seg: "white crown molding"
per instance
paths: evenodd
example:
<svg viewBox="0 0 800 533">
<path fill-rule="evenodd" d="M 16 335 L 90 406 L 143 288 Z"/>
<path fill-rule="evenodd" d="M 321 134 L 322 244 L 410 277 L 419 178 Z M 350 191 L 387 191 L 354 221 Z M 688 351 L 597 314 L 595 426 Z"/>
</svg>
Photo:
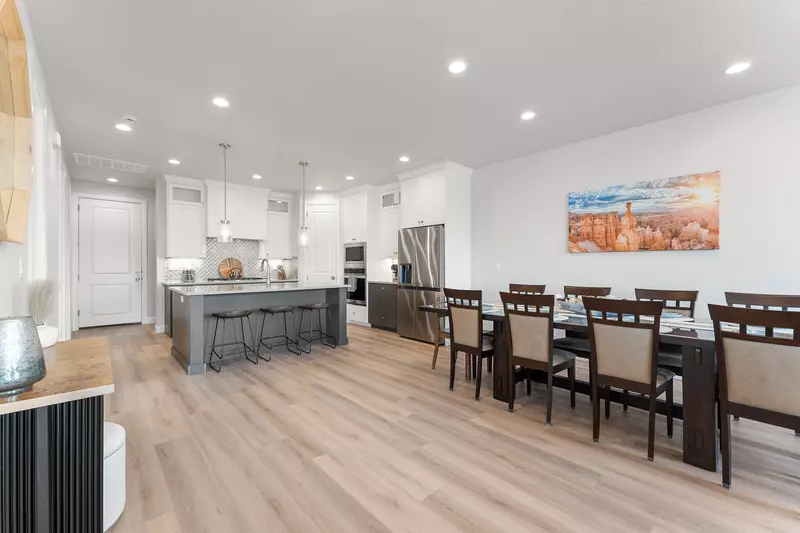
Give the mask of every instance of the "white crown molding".
<svg viewBox="0 0 800 533">
<path fill-rule="evenodd" d="M 443 161 L 398 174 L 397 176 L 400 181 L 411 179 L 441 171 L 445 171 L 456 172 L 470 177 L 475 170 L 448 160 Z"/>
<path fill-rule="evenodd" d="M 342 197 L 356 194 L 362 192 L 368 192 L 375 189 L 375 186 L 371 185 L 362 185 L 346 189 L 340 192 L 340 194 Z"/>
</svg>

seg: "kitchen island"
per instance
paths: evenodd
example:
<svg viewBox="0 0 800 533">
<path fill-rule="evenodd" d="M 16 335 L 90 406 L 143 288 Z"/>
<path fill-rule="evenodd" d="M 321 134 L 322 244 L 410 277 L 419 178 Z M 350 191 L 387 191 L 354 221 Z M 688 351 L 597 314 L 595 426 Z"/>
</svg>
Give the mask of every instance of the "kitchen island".
<svg viewBox="0 0 800 533">
<path fill-rule="evenodd" d="M 213 337 L 214 319 L 213 314 L 225 311 L 252 310 L 251 323 L 254 330 L 252 334 L 245 325 L 245 334 L 257 337 L 260 333 L 261 317 L 260 309 L 283 305 L 297 306 L 324 302 L 330 305 L 328 317 L 323 329 L 336 339 L 337 345 L 347 345 L 346 285 L 331 283 L 285 283 L 223 284 L 192 286 L 170 286 L 172 348 L 171 352 L 174 358 L 179 361 L 188 374 L 205 373 L 206 361 Z M 229 335 L 223 342 L 233 342 L 235 334 L 240 328 L 226 328 Z M 275 325 L 268 320 L 264 335 L 275 334 Z M 291 320 L 289 333 L 294 339 L 297 323 Z M 242 355 L 225 355 L 226 363 Z M 308 315 L 304 323 L 304 329 L 308 326 Z M 299 320 L 299 312 L 294 320 Z M 222 342 L 218 336 L 218 344 Z"/>
</svg>

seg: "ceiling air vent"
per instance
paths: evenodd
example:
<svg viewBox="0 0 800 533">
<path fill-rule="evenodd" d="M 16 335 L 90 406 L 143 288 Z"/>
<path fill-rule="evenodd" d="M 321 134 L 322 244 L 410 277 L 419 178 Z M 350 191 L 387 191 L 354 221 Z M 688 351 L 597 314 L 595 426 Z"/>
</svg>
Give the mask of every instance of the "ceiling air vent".
<svg viewBox="0 0 800 533">
<path fill-rule="evenodd" d="M 77 153 L 73 153 L 73 157 L 76 164 L 83 166 L 87 166 L 109 170 L 139 174 L 147 172 L 149 166 L 140 164 L 106 158 L 90 155 Z"/>
</svg>

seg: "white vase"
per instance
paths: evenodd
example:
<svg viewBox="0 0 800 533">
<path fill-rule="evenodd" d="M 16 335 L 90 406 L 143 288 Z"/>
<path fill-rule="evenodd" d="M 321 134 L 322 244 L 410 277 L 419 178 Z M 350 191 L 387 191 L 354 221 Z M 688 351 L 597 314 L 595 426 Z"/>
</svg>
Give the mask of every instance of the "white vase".
<svg viewBox="0 0 800 533">
<path fill-rule="evenodd" d="M 37 327 L 38 333 L 42 347 L 43 348 L 51 347 L 58 342 L 58 328 L 53 326 L 41 325 Z"/>
</svg>

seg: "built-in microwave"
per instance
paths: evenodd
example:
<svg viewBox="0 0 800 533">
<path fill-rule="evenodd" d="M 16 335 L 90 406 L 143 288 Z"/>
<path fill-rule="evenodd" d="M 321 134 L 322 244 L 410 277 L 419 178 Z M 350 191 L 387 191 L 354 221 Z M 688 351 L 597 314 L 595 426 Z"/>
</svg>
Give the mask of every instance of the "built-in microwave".
<svg viewBox="0 0 800 533">
<path fill-rule="evenodd" d="M 345 257 L 345 268 L 365 268 L 366 264 L 366 243 L 360 242 L 362 243 L 349 243 L 344 245 Z"/>
</svg>

